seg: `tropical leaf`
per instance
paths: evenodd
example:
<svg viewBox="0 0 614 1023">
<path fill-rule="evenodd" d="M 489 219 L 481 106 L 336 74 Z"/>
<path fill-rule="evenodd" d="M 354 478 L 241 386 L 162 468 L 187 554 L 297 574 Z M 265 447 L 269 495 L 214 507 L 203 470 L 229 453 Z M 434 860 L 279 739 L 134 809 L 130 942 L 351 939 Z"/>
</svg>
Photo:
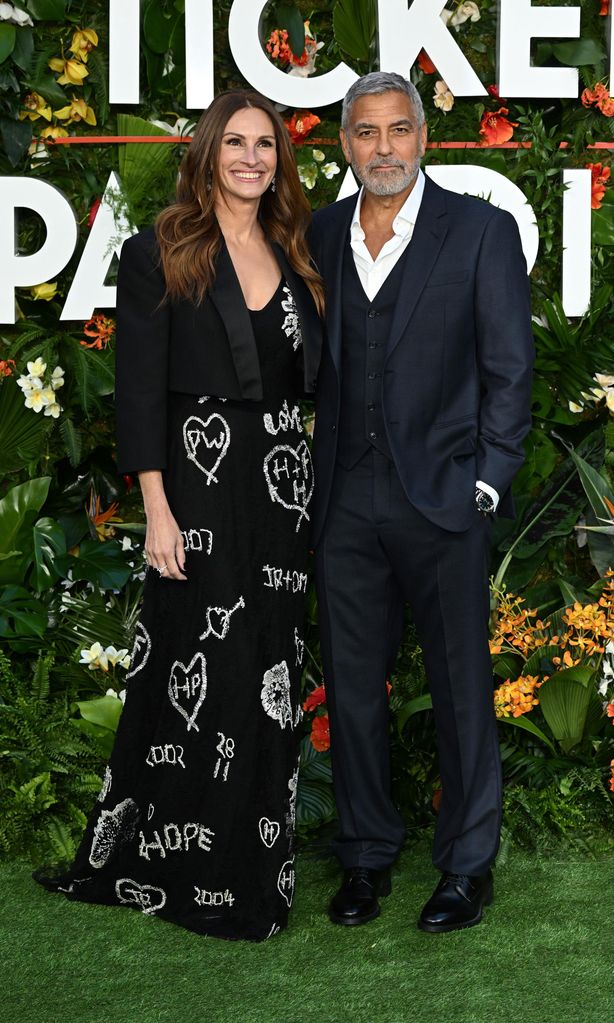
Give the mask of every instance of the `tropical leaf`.
<svg viewBox="0 0 614 1023">
<path fill-rule="evenodd" d="M 43 438 L 49 427 L 49 420 L 25 407 L 23 393 L 14 380 L 9 378 L 4 380 L 0 388 L 0 474 L 5 474 L 23 468 L 39 457 L 43 446 Z"/>
<path fill-rule="evenodd" d="M 80 430 L 75 427 L 73 421 L 68 416 L 63 415 L 60 425 L 60 431 L 71 466 L 75 467 L 78 466 L 81 460 L 83 447 L 83 436 Z"/>
<path fill-rule="evenodd" d="M 312 824 L 332 818 L 336 812 L 335 803 L 331 785 L 321 781 L 311 780 L 302 780 L 299 773 L 299 778 L 297 794 L 297 824 Z"/>
<path fill-rule="evenodd" d="M 33 558 L 32 526 L 47 497 L 51 478 L 41 477 L 13 487 L 0 502 L 0 554 L 10 555 L 0 562 L 0 584 L 23 582 L 26 571 Z"/>
<path fill-rule="evenodd" d="M 539 690 L 539 701 L 541 710 L 552 733 L 567 754 L 583 737 L 587 716 L 593 693 L 592 688 L 582 680 L 577 667 L 567 671 L 559 672 L 546 681 Z"/>
<path fill-rule="evenodd" d="M 173 161 L 173 147 L 169 145 L 151 145 L 140 143 L 119 145 L 119 169 L 123 192 L 132 205 L 136 206 L 141 200 L 167 172 Z M 166 136 L 167 132 L 143 118 L 120 113 L 117 118 L 118 124 L 118 133 L 122 135 L 137 135 Z"/>
<path fill-rule="evenodd" d="M 305 32 L 303 16 L 295 3 L 278 3 L 275 9 L 276 19 L 278 27 L 288 31 L 288 41 L 293 54 L 297 57 L 301 57 L 305 49 Z"/>
<path fill-rule="evenodd" d="M 333 30 L 336 42 L 345 53 L 359 61 L 368 62 L 376 30 L 376 6 L 374 0 L 337 0 L 333 12 Z"/>
<path fill-rule="evenodd" d="M 38 520 L 33 529 L 34 573 L 33 583 L 36 591 L 40 592 L 54 584 L 58 577 L 54 567 L 54 562 L 57 555 L 65 554 L 66 550 L 65 535 L 60 525 L 53 519 L 46 517 Z"/>
<path fill-rule="evenodd" d="M 28 590 L 15 586 L 4 586 L 0 591 L 0 636 L 11 639 L 34 637 L 43 637 L 47 627 L 47 615 L 45 607 Z"/>
<path fill-rule="evenodd" d="M 401 733 L 410 717 L 417 713 L 432 709 L 432 699 L 429 693 L 425 693 L 410 700 L 400 708 L 396 715 L 398 732 Z"/>
<path fill-rule="evenodd" d="M 507 726 L 515 727 L 530 733 L 537 738 L 549 748 L 554 755 L 556 752 L 555 746 L 545 733 L 531 720 L 525 715 L 516 718 L 512 717 L 506 717 L 499 719 L 500 724 Z"/>
<path fill-rule="evenodd" d="M 115 733 L 117 729 L 123 708 L 121 699 L 108 695 L 101 697 L 85 701 L 77 701 L 77 705 L 84 720 Z"/>
<path fill-rule="evenodd" d="M 120 545 L 112 540 L 102 543 L 96 540 L 85 540 L 80 544 L 78 555 L 67 554 L 56 558 L 56 570 L 65 577 L 71 569 L 73 580 L 85 580 L 93 583 L 104 589 L 121 589 L 131 576 L 132 572 Z"/>
</svg>

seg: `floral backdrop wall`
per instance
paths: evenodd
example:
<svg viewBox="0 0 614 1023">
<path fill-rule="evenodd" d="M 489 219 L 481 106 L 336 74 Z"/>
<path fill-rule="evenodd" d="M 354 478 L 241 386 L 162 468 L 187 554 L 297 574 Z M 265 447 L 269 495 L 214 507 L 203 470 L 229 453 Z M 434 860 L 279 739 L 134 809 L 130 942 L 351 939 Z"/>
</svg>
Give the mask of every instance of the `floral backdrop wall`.
<svg viewBox="0 0 614 1023">
<path fill-rule="evenodd" d="M 97 791 L 123 703 L 144 574 L 144 519 L 137 480 L 116 471 L 113 408 L 115 323 L 112 309 L 98 309 L 86 323 L 58 319 L 111 170 L 120 174 L 126 215 L 135 228 L 147 225 L 173 196 L 176 171 L 198 112 L 186 110 L 183 0 L 146 0 L 141 5 L 141 102 L 138 108 L 110 107 L 108 93 L 108 8 L 103 0 L 18 0 L 0 3 L 0 168 L 3 174 L 33 176 L 57 186 L 71 201 L 80 223 L 76 255 L 57 279 L 17 290 L 17 323 L 0 331 L 0 853 L 69 858 Z M 500 96 L 495 84 L 496 0 L 449 1 L 441 15 L 489 91 L 483 100 L 456 98 L 424 50 L 410 73 L 425 102 L 430 134 L 429 163 L 452 164 L 467 161 L 467 153 L 445 142 L 473 142 L 470 161 L 500 172 L 521 186 L 537 214 L 541 249 L 532 276 L 536 362 L 533 429 L 526 442 L 526 462 L 515 483 L 516 521 L 498 521 L 493 538 L 492 621 L 493 697 L 500 728 L 505 783 L 505 840 L 536 847 L 563 840 L 589 851 L 604 844 L 614 782 L 614 401 L 613 291 L 614 191 L 611 187 L 614 118 L 604 32 L 609 0 L 582 0 L 582 39 L 534 44 L 534 64 L 578 67 L 582 90 L 577 99 L 519 102 Z M 266 5 L 260 44 L 270 60 L 287 75 L 316 76 L 344 60 L 360 74 L 377 68 L 376 6 L 373 0 L 303 0 Z M 395 792 L 413 837 L 433 823 L 441 794 L 428 689 L 412 624 L 409 620 L 395 673 L 388 681 Z M 326 686 L 320 667 L 315 600 L 311 597 L 304 699 L 305 721 L 298 812 L 302 835 L 333 820 Z M 586 317 L 568 319 L 560 299 L 563 168 L 592 170 L 592 301 Z M 340 106 L 283 111 L 303 184 L 314 208 L 335 200 L 345 167 L 338 143 Z M 216 90 L 245 85 L 230 53 L 227 30 L 230 0 L 214 3 Z M 44 227 L 37 215 L 21 209 L 17 225 L 18 253 L 33 253 L 44 241 Z M 172 144 L 86 142 L 88 138 L 137 136 L 173 136 Z"/>
</svg>

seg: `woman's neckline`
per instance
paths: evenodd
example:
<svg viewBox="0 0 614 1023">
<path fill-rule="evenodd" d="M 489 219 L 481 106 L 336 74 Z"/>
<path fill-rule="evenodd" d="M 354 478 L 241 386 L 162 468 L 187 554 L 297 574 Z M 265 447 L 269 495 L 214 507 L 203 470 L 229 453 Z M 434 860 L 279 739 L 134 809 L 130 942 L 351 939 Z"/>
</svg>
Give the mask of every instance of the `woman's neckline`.
<svg viewBox="0 0 614 1023">
<path fill-rule="evenodd" d="M 257 309 L 253 309 L 247 306 L 248 312 L 251 314 L 257 314 L 262 312 L 266 310 L 272 303 L 278 294 L 284 282 L 283 273 L 280 277 L 275 290 L 268 301 L 264 305 Z"/>
</svg>

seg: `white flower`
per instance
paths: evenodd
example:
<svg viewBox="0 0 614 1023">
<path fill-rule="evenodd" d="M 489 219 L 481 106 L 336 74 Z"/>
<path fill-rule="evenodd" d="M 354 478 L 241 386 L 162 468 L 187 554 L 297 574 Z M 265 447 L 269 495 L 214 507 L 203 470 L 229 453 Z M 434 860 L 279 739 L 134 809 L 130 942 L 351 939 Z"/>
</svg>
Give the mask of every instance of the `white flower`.
<svg viewBox="0 0 614 1023">
<path fill-rule="evenodd" d="M 21 375 L 17 380 L 17 385 L 21 388 L 24 393 L 28 392 L 33 389 L 33 382 L 34 378 L 30 375 Z M 36 385 L 38 388 L 42 388 L 42 382 L 38 378 Z"/>
<path fill-rule="evenodd" d="M 594 377 L 595 381 L 603 388 L 608 388 L 614 386 L 614 376 L 598 373 L 596 373 Z"/>
<path fill-rule="evenodd" d="M 38 413 L 45 407 L 46 403 L 43 396 L 45 394 L 41 388 L 33 388 L 26 393 L 25 401 L 24 403 L 26 408 L 29 408 Z"/>
<path fill-rule="evenodd" d="M 568 404 L 569 410 L 573 413 L 580 413 L 583 411 L 583 407 L 575 402 L 569 401 Z"/>
<path fill-rule="evenodd" d="M 312 149 L 312 155 L 314 160 L 319 163 L 323 162 L 325 159 L 325 154 L 322 150 L 316 149 Z"/>
<path fill-rule="evenodd" d="M 52 373 L 51 378 L 51 386 L 54 391 L 62 387 L 65 383 L 64 376 L 65 371 L 60 366 L 56 366 Z"/>
<path fill-rule="evenodd" d="M 168 133 L 169 135 L 182 136 L 189 134 L 189 128 L 195 124 L 194 120 L 184 117 L 178 117 L 174 125 L 173 126 L 168 122 L 150 119 L 150 123 L 160 128 Z"/>
<path fill-rule="evenodd" d="M 128 653 L 127 647 L 118 651 L 115 647 L 111 645 L 106 648 L 104 652 L 108 660 L 113 667 L 118 663 L 120 663 L 124 657 L 125 658 Z"/>
<path fill-rule="evenodd" d="M 300 181 L 305 185 L 307 189 L 312 190 L 316 184 L 318 172 L 316 164 L 298 165 L 298 172 Z"/>
<path fill-rule="evenodd" d="M 435 83 L 435 90 L 433 98 L 435 106 L 443 111 L 444 114 L 450 111 L 454 105 L 455 100 L 454 96 L 448 87 L 445 81 L 440 80 Z"/>
<path fill-rule="evenodd" d="M 59 418 L 60 414 L 63 410 L 61 406 L 56 402 L 52 402 L 45 407 L 44 412 L 44 416 L 51 417 L 55 419 Z"/>
<path fill-rule="evenodd" d="M 39 356 L 35 361 L 27 363 L 27 367 L 29 374 L 35 377 L 42 377 L 46 370 L 46 364 Z"/>
<path fill-rule="evenodd" d="M 130 666 L 131 662 L 131 656 L 128 654 L 118 662 L 121 667 L 127 670 Z"/>
<path fill-rule="evenodd" d="M 28 14 L 24 11 L 16 8 L 11 3 L 3 2 L 0 5 L 0 21 L 5 21 L 20 26 L 25 26 L 34 27 L 34 23 Z"/>
<path fill-rule="evenodd" d="M 132 542 L 129 536 L 125 535 L 122 539 L 122 551 L 130 550 L 134 549 L 133 548 Z"/>
<path fill-rule="evenodd" d="M 481 17 L 479 9 L 476 3 L 471 0 L 467 0 L 467 2 L 461 2 L 449 20 L 449 24 L 457 28 L 469 19 L 472 22 L 477 22 Z"/>
<path fill-rule="evenodd" d="M 125 689 L 117 693 L 115 689 L 110 688 L 106 691 L 105 695 L 113 697 L 120 700 L 123 703 L 125 703 L 126 691 Z"/>
<path fill-rule="evenodd" d="M 89 670 L 94 670 L 100 667 L 102 670 L 107 671 L 108 667 L 107 653 L 99 642 L 95 642 L 89 649 L 83 649 L 80 651 L 81 655 L 79 663 L 88 665 Z"/>
<path fill-rule="evenodd" d="M 606 396 L 606 406 L 610 412 L 614 413 L 614 389 L 608 389 Z"/>
<path fill-rule="evenodd" d="M 336 162 L 332 161 L 327 163 L 322 166 L 322 172 L 327 179 L 330 180 L 336 175 L 340 173 L 340 168 Z"/>
</svg>

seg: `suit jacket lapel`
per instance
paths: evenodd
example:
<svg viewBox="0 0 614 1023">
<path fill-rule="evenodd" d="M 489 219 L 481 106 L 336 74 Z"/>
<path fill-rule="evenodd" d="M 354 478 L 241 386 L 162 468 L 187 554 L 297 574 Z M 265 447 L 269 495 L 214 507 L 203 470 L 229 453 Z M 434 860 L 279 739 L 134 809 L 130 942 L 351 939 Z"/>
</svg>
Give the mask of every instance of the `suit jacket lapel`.
<svg viewBox="0 0 614 1023">
<path fill-rule="evenodd" d="M 340 372 L 342 344 L 342 312 L 343 302 L 342 285 L 345 248 L 348 243 L 350 227 L 356 203 L 356 196 L 350 196 L 344 203 L 345 208 L 340 210 L 340 216 L 327 235 L 322 257 L 320 271 L 326 283 L 327 299 L 327 331 L 328 341 L 333 360 L 338 372 Z"/>
<path fill-rule="evenodd" d="M 427 178 L 424 193 L 405 262 L 402 279 L 399 288 L 399 295 L 394 314 L 387 349 L 387 359 L 400 340 L 410 320 L 422 292 L 434 267 L 448 230 L 444 191 Z"/>
<path fill-rule="evenodd" d="M 216 263 L 216 274 L 214 283 L 209 292 L 210 297 L 220 315 L 226 330 L 241 392 L 242 398 L 259 401 L 263 399 L 263 389 L 257 349 L 250 316 L 243 295 L 242 290 L 226 245 L 222 239 L 222 245 Z"/>
</svg>

